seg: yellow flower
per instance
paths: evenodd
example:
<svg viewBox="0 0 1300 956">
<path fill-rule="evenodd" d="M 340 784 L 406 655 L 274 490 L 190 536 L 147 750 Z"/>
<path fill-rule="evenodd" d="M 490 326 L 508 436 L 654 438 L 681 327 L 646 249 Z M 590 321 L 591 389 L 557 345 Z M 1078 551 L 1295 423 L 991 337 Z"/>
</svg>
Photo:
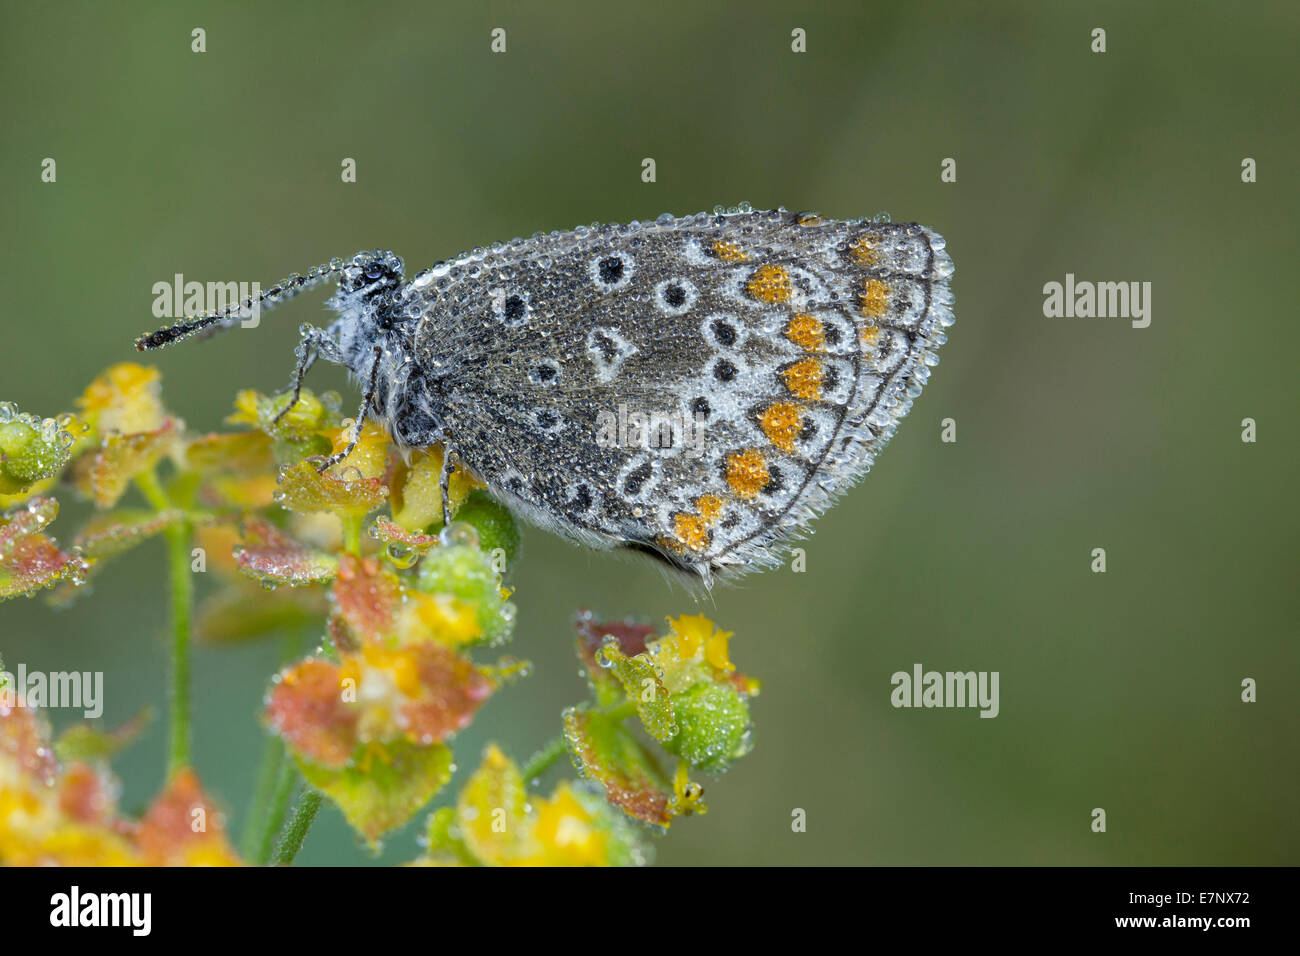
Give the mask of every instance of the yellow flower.
<svg viewBox="0 0 1300 956">
<path fill-rule="evenodd" d="M 114 433 L 129 434 L 155 431 L 163 426 L 165 412 L 161 402 L 161 376 L 157 370 L 132 363 L 120 363 L 110 367 L 90 384 L 78 401 L 87 422 L 101 434 Z"/>
<path fill-rule="evenodd" d="M 260 427 L 259 401 L 262 397 L 257 391 L 250 389 L 243 389 L 236 394 L 235 403 L 236 411 L 225 419 L 226 424 L 236 425 L 241 424 L 256 428 Z"/>
<path fill-rule="evenodd" d="M 350 469 L 356 469 L 365 478 L 381 478 L 387 470 L 389 439 L 385 430 L 377 423 L 367 420 L 363 425 L 356 445 L 347 457 L 332 467 L 332 471 L 340 475 L 347 474 Z M 355 429 L 351 424 L 339 428 L 326 430 L 322 432 L 332 442 L 332 453 L 341 453 L 353 440 Z"/>
<path fill-rule="evenodd" d="M 596 819 L 576 798 L 567 782 L 560 782 L 551 797 L 534 801 L 535 817 L 532 835 L 538 847 L 536 856 L 520 861 L 521 865 L 552 866 L 604 866 L 608 860 L 607 835 L 598 827 Z"/>
<path fill-rule="evenodd" d="M 397 634 L 403 644 L 432 639 L 453 647 L 463 646 L 478 641 L 482 634 L 476 605 L 447 593 L 427 594 L 412 590 L 406 593 L 406 599 L 399 612 Z"/>
<path fill-rule="evenodd" d="M 495 745 L 488 746 L 481 765 L 463 786 L 456 808 L 436 812 L 431 818 L 425 861 L 472 861 L 491 866 L 602 866 L 644 863 L 644 854 L 631 825 L 594 793 L 577 790 L 567 782 L 560 782 L 550 797 L 529 797 L 520 769 Z"/>
<path fill-rule="evenodd" d="M 392 480 L 392 510 L 394 522 L 408 530 L 419 530 L 443 520 L 440 477 L 443 460 L 443 448 L 436 445 L 411 453 L 409 464 L 404 462 L 397 467 Z M 449 506 L 453 517 L 474 488 L 483 486 L 463 468 L 457 466 L 449 479 L 448 498 Z"/>
<path fill-rule="evenodd" d="M 359 654 L 349 654 L 344 657 L 340 672 L 343 681 L 352 681 L 358 703 L 363 709 L 358 731 L 360 738 L 366 741 L 380 741 L 392 738 L 402 733 L 402 709 L 421 692 L 418 668 L 412 656 L 402 648 L 389 648 L 373 643 L 366 643 Z"/>
<path fill-rule="evenodd" d="M 272 396 L 265 396 L 255 390 L 246 389 L 238 392 L 235 399 L 235 412 L 226 418 L 227 424 L 248 426 L 259 429 L 277 439 L 300 440 L 334 426 L 338 420 L 332 409 L 308 389 L 301 389 L 296 403 L 288 407 L 293 398 L 291 391 Z"/>
<path fill-rule="evenodd" d="M 62 810 L 56 786 L 44 783 L 22 768 L 12 756 L 0 754 L 0 864 L 12 866 L 117 866 L 138 865 L 141 861 L 128 842 L 109 827 L 72 819 Z"/>
<path fill-rule="evenodd" d="M 668 618 L 670 633 L 661 639 L 652 643 L 650 650 L 654 663 L 662 670 L 664 686 L 672 693 L 679 693 L 697 681 L 702 674 L 707 675 L 708 671 L 702 669 L 705 664 L 712 669 L 715 679 L 727 678 L 737 670 L 729 657 L 729 640 L 735 633 L 718 629 L 712 621 L 703 615 L 682 615 L 675 619 Z"/>
<path fill-rule="evenodd" d="M 404 648 L 388 648 L 368 641 L 361 650 L 368 670 L 380 670 L 391 676 L 394 686 L 408 698 L 417 697 L 421 691 L 418 668 L 414 659 Z"/>
<path fill-rule="evenodd" d="M 681 615 L 675 620 L 668 618 L 670 627 L 675 638 L 679 657 L 683 660 L 699 660 L 703 650 L 703 659 L 708 661 L 715 669 L 727 672 L 735 671 L 735 666 L 728 657 L 728 642 L 734 632 L 721 631 L 710 619 L 702 615 Z"/>
</svg>

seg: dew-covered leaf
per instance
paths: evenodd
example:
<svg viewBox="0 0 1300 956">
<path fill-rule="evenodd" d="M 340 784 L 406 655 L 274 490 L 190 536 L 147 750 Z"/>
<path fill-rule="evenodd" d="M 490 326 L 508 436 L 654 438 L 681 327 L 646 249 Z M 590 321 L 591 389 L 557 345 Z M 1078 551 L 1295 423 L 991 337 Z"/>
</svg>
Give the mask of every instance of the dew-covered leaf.
<svg viewBox="0 0 1300 956">
<path fill-rule="evenodd" d="M 87 559 L 98 561 L 118 554 L 131 548 L 156 535 L 171 525 L 183 519 L 183 513 L 173 509 L 160 512 L 154 512 L 141 509 L 125 509 L 102 514 L 92 515 L 80 532 L 75 543 Z"/>
<path fill-rule="evenodd" d="M 55 520 L 59 511 L 58 501 L 53 498 L 32 498 L 19 507 L 14 508 L 0 518 L 0 562 L 4 561 L 13 549 L 23 538 L 41 532 Z"/>
<path fill-rule="evenodd" d="M 285 508 L 300 513 L 329 512 L 344 517 L 361 517 L 381 506 L 387 499 L 387 489 L 381 478 L 343 477 L 318 472 L 310 462 L 300 461 L 281 468 L 279 474 L 279 488 L 274 497 Z"/>
<path fill-rule="evenodd" d="M 582 774 L 595 780 L 604 787 L 607 800 L 630 816 L 651 825 L 667 827 L 673 816 L 670 806 L 673 792 L 653 757 L 630 732 L 623 727 L 620 721 L 585 707 L 567 709 L 563 717 L 566 742 L 576 765 Z"/>
<path fill-rule="evenodd" d="M 332 588 L 337 617 L 341 619 L 355 638 L 362 641 L 382 639 L 393 635 L 397 609 L 402 599 L 402 586 L 396 575 L 373 558 L 359 558 L 346 554 L 340 557 L 337 576 Z"/>
<path fill-rule="evenodd" d="M 187 468 L 203 472 L 233 472 L 249 474 L 271 469 L 275 461 L 272 450 L 272 439 L 260 430 L 236 433 L 212 433 L 194 438 L 188 441 L 185 447 L 184 460 Z"/>
<path fill-rule="evenodd" d="M 613 638 L 624 654 L 631 656 L 645 652 L 647 639 L 655 633 L 652 627 L 628 622 L 600 622 L 588 611 L 580 611 L 575 620 L 577 635 L 577 652 L 598 703 L 602 706 L 610 706 L 623 698 L 622 684 L 610 669 L 599 665 L 595 655 L 609 637 Z"/>
<path fill-rule="evenodd" d="M 331 581 L 337 573 L 338 563 L 334 557 L 304 545 L 265 519 L 251 514 L 243 522 L 243 544 L 234 549 L 234 559 L 239 570 L 247 576 L 263 582 L 296 586 Z"/>
<path fill-rule="evenodd" d="M 358 722 L 362 711 L 356 704 L 345 701 L 341 673 L 338 666 L 324 659 L 310 658 L 284 670 L 269 692 L 267 706 L 267 720 L 272 729 L 281 736 L 293 750 L 314 764 L 336 769 L 346 766 L 358 743 Z"/>
<path fill-rule="evenodd" d="M 383 834 L 406 823 L 427 804 L 452 776 L 452 751 L 445 745 L 422 746 L 399 740 L 389 743 L 373 742 L 362 746 L 349 764 L 340 770 L 300 762 L 300 767 L 307 781 L 322 791 L 338 806 L 353 829 L 373 844 Z"/>
<path fill-rule="evenodd" d="M 610 671 L 620 683 L 627 698 L 634 703 L 643 726 L 652 737 L 664 743 L 677 735 L 678 727 L 674 713 L 673 698 L 660 680 L 656 668 L 644 654 L 629 658 L 611 641 L 594 652 L 598 667 L 602 660 L 607 662 Z"/>
<path fill-rule="evenodd" d="M 87 720 L 73 725 L 61 733 L 55 742 L 54 748 L 59 760 L 64 762 L 79 761 L 100 761 L 107 760 L 138 738 L 153 718 L 153 709 L 147 706 L 128 722 L 111 730 L 105 730 Z"/>
<path fill-rule="evenodd" d="M 28 596 L 43 588 L 64 580 L 79 584 L 84 580 L 87 569 L 86 561 L 76 552 L 65 552 L 41 532 L 58 514 L 58 502 L 51 498 L 34 498 L 0 518 L 0 600 L 18 596 Z"/>
<path fill-rule="evenodd" d="M 407 530 L 386 517 L 381 516 L 374 521 L 369 530 L 370 536 L 384 544 L 401 546 L 418 555 L 422 555 L 440 543 L 437 535 Z"/>
<path fill-rule="evenodd" d="M 100 509 L 105 509 L 114 506 L 125 492 L 134 477 L 152 468 L 168 450 L 177 437 L 177 422 L 173 419 L 166 419 L 160 428 L 152 431 L 109 435 L 104 438 L 99 449 L 91 454 L 89 466 L 84 473 L 85 484 L 82 488 Z"/>
</svg>

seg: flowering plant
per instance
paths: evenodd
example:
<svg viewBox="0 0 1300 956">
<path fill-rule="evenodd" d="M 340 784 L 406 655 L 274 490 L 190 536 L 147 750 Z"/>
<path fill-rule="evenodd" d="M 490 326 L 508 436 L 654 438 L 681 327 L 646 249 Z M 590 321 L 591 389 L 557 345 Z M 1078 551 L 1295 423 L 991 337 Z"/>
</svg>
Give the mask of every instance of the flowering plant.
<svg viewBox="0 0 1300 956">
<path fill-rule="evenodd" d="M 104 561 L 159 535 L 167 542 L 172 641 L 166 785 L 141 818 L 121 814 L 110 759 L 135 737 L 147 714 L 112 732 L 78 724 L 55 739 L 47 719 L 0 667 L 0 864 L 183 865 L 292 863 L 322 803 L 329 801 L 370 845 L 422 812 L 454 777 L 453 739 L 500 690 L 529 675 L 529 664 L 500 653 L 517 623 L 507 579 L 520 547 L 515 520 L 463 471 L 453 472 L 447 494 L 453 521 L 443 526 L 440 447 L 400 455 L 379 426 L 343 419 L 335 395 L 268 396 L 240 391 L 226 433 L 194 434 L 163 405 L 158 371 L 120 363 L 90 383 L 73 412 L 44 420 L 0 404 L 0 597 L 44 595 L 54 604 L 77 599 Z M 415 864 L 428 865 L 629 865 L 648 861 L 651 833 L 665 831 L 677 817 L 706 811 L 697 774 L 721 772 L 750 748 L 749 701 L 759 688 L 730 661 L 730 634 L 698 614 L 669 619 L 663 631 L 635 623 L 603 623 L 585 611 L 576 618 L 576 651 L 587 676 L 589 698 L 562 713 L 554 741 L 521 766 L 494 743 L 448 801 L 430 814 Z M 253 640 L 276 632 L 311 633 L 315 646 L 304 657 L 296 650 L 268 683 L 263 716 L 268 742 L 247 827 L 236 847 L 191 762 L 189 692 L 190 642 Z M 66 548 L 47 532 L 60 511 L 55 489 L 90 502 L 93 514 Z M 567 752 L 578 776 L 543 795 L 532 790 L 542 773 Z M 195 604 L 195 573 L 211 570 L 220 586 Z M 354 438 L 357 444 L 342 461 L 327 463 Z"/>
</svg>

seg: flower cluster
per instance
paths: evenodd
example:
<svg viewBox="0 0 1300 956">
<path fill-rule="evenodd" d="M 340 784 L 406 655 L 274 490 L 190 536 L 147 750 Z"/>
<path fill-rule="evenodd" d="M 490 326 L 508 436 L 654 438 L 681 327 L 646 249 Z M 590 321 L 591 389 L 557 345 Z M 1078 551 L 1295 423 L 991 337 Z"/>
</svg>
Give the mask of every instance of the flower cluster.
<svg viewBox="0 0 1300 956">
<path fill-rule="evenodd" d="M 223 866 L 240 864 L 225 835 L 223 814 L 207 799 L 193 771 L 183 770 L 173 775 L 142 817 L 135 821 L 120 815 L 116 805 L 119 787 L 108 767 L 108 757 L 132 738 L 142 722 L 107 735 L 83 726 L 72 728 L 52 744 L 48 724 L 36 711 L 19 703 L 0 706 L 0 863 L 19 866 L 65 865 L 70 866 Z"/>
<path fill-rule="evenodd" d="M 304 803 L 329 799 L 371 845 L 433 803 L 455 774 L 452 743 L 496 691 L 529 673 L 529 665 L 499 652 L 512 635 L 517 615 L 506 580 L 519 552 L 519 532 L 511 516 L 463 469 L 453 471 L 448 493 L 452 524 L 443 526 L 441 447 L 399 453 L 379 426 L 344 419 L 336 395 L 238 393 L 228 432 L 193 434 L 163 403 L 157 370 L 120 363 L 88 386 L 74 412 L 46 420 L 0 404 L 0 600 L 45 591 L 56 604 L 86 593 L 101 563 L 158 535 L 167 538 L 175 635 L 169 772 L 165 789 L 138 821 L 119 815 L 109 759 L 136 729 L 106 735 L 80 726 L 53 743 L 44 717 L 24 704 L 20 687 L 0 694 L 0 864 L 183 864 L 268 863 L 271 839 L 284 823 L 285 803 L 260 794 L 257 825 L 236 855 L 190 764 L 185 656 L 191 636 L 214 642 L 246 641 L 277 633 L 306 635 L 310 654 L 292 653 L 269 683 L 263 715 L 272 777 L 303 782 Z M 696 774 L 721 772 L 750 748 L 749 700 L 759 688 L 730 662 L 729 634 L 699 615 L 670 619 L 662 636 L 640 623 L 603 624 L 584 612 L 577 619 L 577 652 L 588 677 L 590 699 L 565 711 L 555 742 L 522 768 L 492 744 L 480 765 L 428 820 L 419 865 L 630 865 L 648 860 L 646 835 L 705 807 Z M 66 549 L 47 533 L 59 510 L 55 490 L 87 503 L 90 515 Z M 530 792 L 538 777 L 566 752 L 581 779 L 559 782 L 547 797 Z M 302 837 L 285 824 L 276 860 L 288 863 Z M 215 585 L 191 608 L 194 572 L 210 572 Z"/>
</svg>

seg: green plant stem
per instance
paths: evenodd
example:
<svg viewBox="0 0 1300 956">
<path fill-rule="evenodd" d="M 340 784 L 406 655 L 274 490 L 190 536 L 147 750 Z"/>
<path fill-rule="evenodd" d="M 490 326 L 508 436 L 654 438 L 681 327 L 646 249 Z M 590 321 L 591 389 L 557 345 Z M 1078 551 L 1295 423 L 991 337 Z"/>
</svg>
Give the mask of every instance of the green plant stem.
<svg viewBox="0 0 1300 956">
<path fill-rule="evenodd" d="M 567 750 L 567 741 L 564 735 L 559 735 L 551 740 L 538 751 L 524 767 L 521 774 L 526 785 L 546 772 Z M 624 701 L 618 704 L 600 711 L 603 715 L 620 721 L 636 713 L 635 703 L 631 701 Z"/>
<path fill-rule="evenodd" d="M 188 522 L 169 528 L 167 534 L 169 555 L 173 636 L 171 686 L 171 736 L 168 767 L 171 774 L 190 765 L 192 737 L 190 717 L 190 647 L 192 620 L 193 583 L 190 566 L 190 535 Z"/>
<path fill-rule="evenodd" d="M 343 542 L 345 550 L 352 555 L 360 557 L 361 553 L 361 532 L 364 519 L 363 516 L 343 517 Z"/>
<path fill-rule="evenodd" d="M 246 858 L 264 865 L 269 856 L 272 840 L 280 828 L 290 795 L 293 777 L 289 775 L 287 785 L 283 779 L 283 766 L 286 753 L 282 739 L 274 733 L 269 733 L 265 742 L 254 793 L 249 805 L 240 843 L 241 850 Z M 281 656 L 281 665 L 287 664 L 298 656 L 305 634 L 293 629 L 284 639 Z M 275 801 L 280 800 L 277 811 Z M 281 788 L 284 792 L 280 798 Z"/>
<path fill-rule="evenodd" d="M 262 824 L 252 856 L 253 862 L 259 865 L 265 865 L 270 860 L 276 836 L 282 829 L 291 798 L 300 776 L 291 759 L 286 759 L 281 745 L 281 759 L 274 788 L 268 801 L 265 816 L 261 819 Z"/>
<path fill-rule="evenodd" d="M 294 763 L 289 759 L 283 740 L 272 732 L 267 738 L 256 790 L 248 815 L 241 845 L 246 857 L 261 865 L 265 865 L 270 857 L 275 838 L 281 829 L 298 777 Z M 294 630 L 285 636 L 281 656 L 282 666 L 293 660 L 301 653 L 301 646 L 308 633 L 305 627 L 302 631 Z"/>
<path fill-rule="evenodd" d="M 323 795 L 317 790 L 308 786 L 301 794 L 286 828 L 276 849 L 273 861 L 274 865 L 290 865 L 298 853 L 322 803 Z"/>
<path fill-rule="evenodd" d="M 552 766 L 559 757 L 566 752 L 567 748 L 566 738 L 561 734 L 551 740 L 531 758 L 522 770 L 522 777 L 526 785 L 537 778 Z"/>
<path fill-rule="evenodd" d="M 264 839 L 264 830 L 281 777 L 285 753 L 283 743 L 279 737 L 272 734 L 267 736 L 263 749 L 253 796 L 250 802 L 240 840 L 240 849 L 246 859 L 265 862 L 259 855 L 264 844 L 269 846 L 269 838 Z"/>
<path fill-rule="evenodd" d="M 167 771 L 169 777 L 190 765 L 192 736 L 190 713 L 190 651 L 194 586 L 190 564 L 191 525 L 186 517 L 165 529 L 168 556 L 172 642 L 172 654 L 169 693 L 170 711 Z M 137 484 L 154 509 L 161 512 L 172 507 L 154 472 L 150 470 L 136 477 Z"/>
</svg>

